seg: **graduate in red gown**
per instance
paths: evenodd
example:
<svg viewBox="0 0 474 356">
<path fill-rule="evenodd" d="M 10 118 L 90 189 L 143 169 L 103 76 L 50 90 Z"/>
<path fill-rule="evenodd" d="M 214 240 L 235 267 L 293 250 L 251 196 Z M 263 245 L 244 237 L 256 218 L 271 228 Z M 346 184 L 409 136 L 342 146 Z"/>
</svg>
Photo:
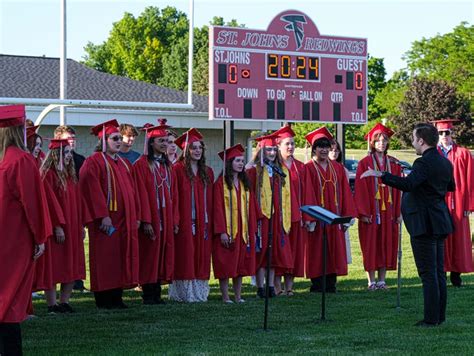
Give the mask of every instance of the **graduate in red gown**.
<svg viewBox="0 0 474 356">
<path fill-rule="evenodd" d="M 380 178 L 360 179 L 361 174 L 369 168 L 380 171 L 386 171 L 394 175 L 401 176 L 401 167 L 396 164 L 396 159 L 387 154 L 391 136 L 395 133 L 389 128 L 378 122 L 369 132 L 365 138 L 369 143 L 370 150 L 369 155 L 362 159 L 358 165 L 355 182 L 355 197 L 358 213 L 359 222 L 358 227 L 360 244 L 363 257 L 364 268 L 367 272 L 368 284 L 368 290 L 387 289 L 385 279 L 387 270 L 396 270 L 397 266 L 398 240 L 401 217 L 400 207 L 401 201 L 401 192 L 382 183 Z M 375 277 L 377 271 L 377 282 Z"/>
<path fill-rule="evenodd" d="M 219 283 L 223 301 L 227 303 L 232 303 L 228 293 L 228 280 L 232 277 L 235 303 L 241 303 L 245 302 L 241 296 L 242 276 L 252 276 L 255 272 L 255 243 L 256 221 L 256 203 L 254 194 L 250 187 L 250 182 L 245 172 L 245 159 L 244 154 L 245 150 L 240 143 L 219 153 L 224 162 L 224 176 L 220 175 L 214 185 L 214 232 L 212 252 L 213 269 L 215 278 L 219 279 Z"/>
<path fill-rule="evenodd" d="M 290 175 L 286 166 L 282 166 L 279 158 L 276 140 L 277 136 L 273 134 L 256 138 L 258 145 L 252 161 L 255 166 L 249 169 L 247 173 L 252 183 L 252 189 L 256 194 L 258 214 L 256 249 L 256 274 L 257 296 L 261 298 L 265 297 L 264 283 L 266 274 L 267 262 L 267 254 L 269 243 L 270 217 L 272 217 L 273 240 L 271 257 L 270 274 L 268 282 L 270 297 L 276 296 L 274 284 L 275 276 L 275 268 L 285 271 L 293 268 L 293 261 L 289 233 L 291 226 L 291 198 Z M 282 178 L 275 170 L 281 170 L 287 177 Z M 272 197 L 272 184 L 274 188 Z M 273 203 L 273 216 L 271 213 Z"/>
<path fill-rule="evenodd" d="M 281 162 L 288 170 L 290 174 L 291 198 L 291 226 L 289 234 L 293 261 L 292 262 L 292 268 L 285 270 L 276 269 L 275 289 L 277 294 L 284 293 L 289 296 L 293 296 L 293 283 L 295 277 L 304 277 L 304 262 L 305 246 L 307 237 L 306 230 L 303 226 L 302 214 L 300 210 L 305 192 L 305 168 L 304 163 L 294 158 L 295 144 L 294 138 L 295 134 L 289 125 L 286 125 L 272 134 L 277 135 L 277 141 Z M 285 276 L 284 292 L 281 287 L 280 276 Z"/>
<path fill-rule="evenodd" d="M 110 120 L 91 129 L 91 133 L 99 137 L 99 142 L 95 153 L 86 159 L 80 173 L 80 188 L 86 210 L 85 214 L 89 235 L 89 249 L 91 290 L 94 292 L 97 308 L 122 309 L 127 307 L 122 300 L 123 289 L 132 288 L 138 284 L 138 216 L 139 208 L 133 176 L 127 163 L 116 154 L 120 151 L 121 139 L 117 120 Z"/>
<path fill-rule="evenodd" d="M 46 291 L 46 296 L 49 312 L 74 312 L 69 302 L 75 280 L 85 279 L 85 263 L 83 239 L 84 234 L 80 193 L 71 149 L 67 140 L 57 139 L 51 139 L 49 146 L 49 151 L 41 168 L 41 175 L 44 182 L 50 189 L 60 204 L 65 221 L 63 225 L 53 225 L 54 237 L 48 242 L 48 249 L 51 255 L 52 269 L 52 287 Z M 56 283 L 61 283 L 60 305 L 56 301 Z"/>
<path fill-rule="evenodd" d="M 10 105 L 0 107 L 0 194 L 2 198 L 0 204 L 0 225 L 4 227 L 0 236 L 0 354 L 22 355 L 22 347 L 20 323 L 26 318 L 28 304 L 30 304 L 35 260 L 44 253 L 44 243 L 52 232 L 45 194 L 37 166 L 32 156 L 27 152 L 24 140 L 25 131 L 25 105 Z"/>
<path fill-rule="evenodd" d="M 26 128 L 27 140 L 27 147 L 29 151 L 33 156 L 36 162 L 38 167 L 40 167 L 45 157 L 45 155 L 42 150 L 43 140 L 39 134 L 35 133 L 39 126 L 30 126 Z"/>
<path fill-rule="evenodd" d="M 176 301 L 187 302 L 206 302 L 209 292 L 209 283 L 210 273 L 213 212 L 212 199 L 214 176 L 211 168 L 206 165 L 204 138 L 199 131 L 193 128 L 177 138 L 175 142 L 182 151 L 178 162 L 172 166 L 176 176 L 177 194 L 173 199 L 179 210 L 179 227 L 175 239 L 175 254 L 174 277 L 173 283 L 169 287 L 169 298 Z"/>
<path fill-rule="evenodd" d="M 435 125 L 438 130 L 439 136 L 438 151 L 449 159 L 452 164 L 454 169 L 455 191 L 446 193 L 446 202 L 450 211 L 454 227 L 454 232 L 448 236 L 445 243 L 444 266 L 446 271 L 450 271 L 450 279 L 453 286 L 460 287 L 462 284 L 461 273 L 466 273 L 473 272 L 472 245 L 469 216 L 474 210 L 474 160 L 469 149 L 460 146 L 455 143 L 452 136 L 453 132 L 453 123 L 459 121 L 452 119 L 434 121 Z"/>
<path fill-rule="evenodd" d="M 35 269 L 33 285 L 33 292 L 41 291 L 50 289 L 52 286 L 52 273 L 51 254 L 48 247 L 49 239 L 45 243 L 45 250 L 42 256 L 38 258 L 35 264 Z M 39 170 L 44 159 L 45 155 L 41 150 L 43 142 L 42 137 L 36 133 L 38 126 L 30 125 L 27 124 L 26 132 L 27 144 L 27 149 L 31 154 L 35 161 Z M 43 186 L 47 197 L 47 203 L 52 226 L 57 226 L 64 223 L 64 217 L 60 206 L 51 188 L 42 181 Z M 28 314 L 33 315 L 34 313 L 32 300 L 28 308 Z"/>
<path fill-rule="evenodd" d="M 133 168 L 138 196 L 141 204 L 139 219 L 141 223 L 139 234 L 140 281 L 143 292 L 143 303 L 148 305 L 165 303 L 161 297 L 161 284 L 172 280 L 174 267 L 174 231 L 177 227 L 178 220 L 177 215 L 177 210 L 172 201 L 173 192 L 177 187 L 172 166 L 166 155 L 168 143 L 168 131 L 169 127 L 163 122 L 158 126 L 146 128 L 146 144 L 144 153 L 135 163 Z"/>
<path fill-rule="evenodd" d="M 175 164 L 178 160 L 179 155 L 178 154 L 178 147 L 175 143 L 175 141 L 178 136 L 175 131 L 174 132 L 171 128 L 168 132 L 168 145 L 167 152 L 168 158 L 172 164 Z"/>
<path fill-rule="evenodd" d="M 307 134 L 305 138 L 312 147 L 312 159 L 306 165 L 306 184 L 305 205 L 318 205 L 340 216 L 356 216 L 355 205 L 343 165 L 337 162 L 329 160 L 328 155 L 333 137 L 324 126 Z M 337 276 L 347 275 L 347 261 L 344 231 L 341 226 L 325 226 L 327 235 L 327 275 L 326 292 L 336 292 L 336 286 Z M 321 223 L 313 221 L 309 224 L 307 220 L 306 224 L 309 228 L 306 252 L 306 276 L 312 280 L 311 292 L 322 292 L 322 279 L 323 269 L 322 265 L 323 255 L 323 227 Z"/>
</svg>

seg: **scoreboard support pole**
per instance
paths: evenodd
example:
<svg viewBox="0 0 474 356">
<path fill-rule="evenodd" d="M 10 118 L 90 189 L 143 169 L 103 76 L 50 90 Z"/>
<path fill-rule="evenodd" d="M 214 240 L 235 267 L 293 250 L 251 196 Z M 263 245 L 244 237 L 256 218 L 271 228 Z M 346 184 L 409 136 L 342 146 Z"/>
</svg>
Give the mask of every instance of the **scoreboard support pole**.
<svg viewBox="0 0 474 356">
<path fill-rule="evenodd" d="M 224 120 L 223 123 L 224 134 L 223 137 L 223 148 L 224 150 L 234 145 L 235 138 L 234 121 L 230 121 Z"/>
<path fill-rule="evenodd" d="M 335 124 L 336 126 L 336 139 L 339 143 L 341 147 L 341 151 L 340 153 L 342 156 L 342 160 L 344 163 L 346 158 L 345 139 L 345 124 L 341 124 L 343 123 L 339 124 Z"/>
</svg>

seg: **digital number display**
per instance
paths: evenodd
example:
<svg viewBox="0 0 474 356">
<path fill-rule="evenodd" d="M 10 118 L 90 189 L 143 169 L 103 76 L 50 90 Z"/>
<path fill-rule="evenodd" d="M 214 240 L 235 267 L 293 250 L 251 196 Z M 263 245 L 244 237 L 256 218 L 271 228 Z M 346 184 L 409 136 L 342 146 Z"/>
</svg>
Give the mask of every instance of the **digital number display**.
<svg viewBox="0 0 474 356">
<path fill-rule="evenodd" d="M 320 57 L 294 56 L 289 55 L 267 54 L 267 79 L 278 79 L 283 80 L 287 79 L 292 80 L 308 80 L 319 81 L 320 61 Z"/>
</svg>

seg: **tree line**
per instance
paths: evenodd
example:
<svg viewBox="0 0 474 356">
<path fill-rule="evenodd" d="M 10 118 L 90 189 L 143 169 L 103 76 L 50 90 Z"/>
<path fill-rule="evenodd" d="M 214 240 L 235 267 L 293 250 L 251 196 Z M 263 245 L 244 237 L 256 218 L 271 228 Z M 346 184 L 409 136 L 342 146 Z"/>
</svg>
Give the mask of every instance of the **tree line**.
<svg viewBox="0 0 474 356">
<path fill-rule="evenodd" d="M 474 147 L 474 133 L 472 129 L 472 114 L 474 107 L 474 26 L 466 22 L 462 22 L 448 33 L 415 41 L 403 57 L 408 65 L 395 73 L 387 80 L 383 58 L 368 57 L 368 125 L 346 125 L 346 148 L 366 148 L 363 136 L 378 122 L 386 118 L 388 126 L 395 129 L 396 135 L 391 148 L 399 148 L 411 146 L 411 128 L 415 122 L 457 117 L 460 121 L 456 140 L 461 144 Z M 186 14 L 170 6 L 162 8 L 150 6 L 137 17 L 125 12 L 121 19 L 113 24 L 108 39 L 101 44 L 88 43 L 85 48 L 84 64 L 97 70 L 179 90 L 187 90 L 189 21 Z M 193 93 L 208 95 L 208 46 L 209 26 L 194 29 Z M 298 135 L 297 146 L 304 146 L 304 134 L 321 125 L 309 123 L 299 123 L 293 126 Z M 244 26 L 234 19 L 226 23 L 222 17 L 214 17 L 209 25 Z"/>
</svg>

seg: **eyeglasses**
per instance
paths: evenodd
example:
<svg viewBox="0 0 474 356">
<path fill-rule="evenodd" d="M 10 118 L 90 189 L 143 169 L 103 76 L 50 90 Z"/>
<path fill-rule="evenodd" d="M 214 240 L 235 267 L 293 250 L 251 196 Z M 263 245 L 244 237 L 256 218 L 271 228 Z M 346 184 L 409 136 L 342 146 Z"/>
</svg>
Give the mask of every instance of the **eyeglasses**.
<svg viewBox="0 0 474 356">
<path fill-rule="evenodd" d="M 443 131 L 438 131 L 438 134 L 441 136 L 443 136 L 443 134 L 447 136 L 448 136 L 452 133 L 451 132 L 450 130 L 441 130 Z"/>
<path fill-rule="evenodd" d="M 123 140 L 122 139 L 122 137 L 120 136 L 116 136 L 112 137 L 108 137 L 115 142 Z"/>
</svg>

